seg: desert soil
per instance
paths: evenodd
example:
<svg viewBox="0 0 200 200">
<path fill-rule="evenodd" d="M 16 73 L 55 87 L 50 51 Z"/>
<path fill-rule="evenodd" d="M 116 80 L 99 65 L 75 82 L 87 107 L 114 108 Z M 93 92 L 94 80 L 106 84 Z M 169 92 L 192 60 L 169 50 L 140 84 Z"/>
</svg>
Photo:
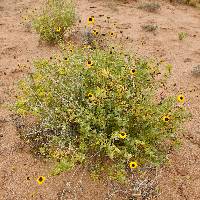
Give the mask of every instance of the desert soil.
<svg viewBox="0 0 200 200">
<path fill-rule="evenodd" d="M 200 200 L 200 97 L 200 77 L 196 77 L 191 74 L 192 68 L 200 63 L 200 10 L 187 6 L 170 4 L 166 1 L 159 1 L 161 8 L 157 13 L 150 13 L 137 9 L 139 2 L 130 0 L 125 3 L 118 3 L 121 1 L 85 0 L 77 0 L 77 10 L 82 21 L 86 20 L 88 15 L 94 15 L 98 23 L 103 22 L 107 16 L 111 17 L 111 21 L 116 22 L 119 30 L 123 30 L 123 34 L 128 36 L 127 43 L 132 49 L 140 55 L 162 59 L 173 65 L 173 73 L 168 85 L 168 88 L 174 93 L 180 91 L 185 95 L 188 107 L 191 111 L 193 116 L 190 121 L 185 124 L 186 132 L 185 130 L 182 139 L 182 145 L 180 149 L 172 152 L 168 155 L 169 161 L 167 165 L 161 168 L 159 179 L 159 185 L 161 193 L 158 200 Z M 74 190 L 80 183 L 78 182 L 82 179 L 82 186 L 78 187 L 78 200 L 101 200 L 105 199 L 108 188 L 104 183 L 92 181 L 84 170 L 79 168 L 75 171 L 52 177 L 49 173 L 53 166 L 53 163 L 35 158 L 30 152 L 29 148 L 20 139 L 15 126 L 11 117 L 11 113 L 4 105 L 13 101 L 14 86 L 19 79 L 28 73 L 34 59 L 44 57 L 48 57 L 58 50 L 56 47 L 51 47 L 47 45 L 39 43 L 38 35 L 31 30 L 20 23 L 27 10 L 36 8 L 40 3 L 36 0 L 0 0 L 0 200 L 26 200 L 35 199 L 39 200 L 74 199 L 71 192 L 66 188 L 69 188 L 68 182 L 71 181 Z M 152 22 L 158 26 L 158 30 L 154 33 L 149 33 L 142 30 L 141 26 Z M 35 179 L 41 175 L 46 176 L 48 180 L 41 186 L 37 185 Z M 187 32 L 188 36 L 181 42 L 177 34 L 181 32 Z M 119 196 L 112 199 L 123 199 Z M 28 67 L 23 68 L 24 64 Z"/>
</svg>

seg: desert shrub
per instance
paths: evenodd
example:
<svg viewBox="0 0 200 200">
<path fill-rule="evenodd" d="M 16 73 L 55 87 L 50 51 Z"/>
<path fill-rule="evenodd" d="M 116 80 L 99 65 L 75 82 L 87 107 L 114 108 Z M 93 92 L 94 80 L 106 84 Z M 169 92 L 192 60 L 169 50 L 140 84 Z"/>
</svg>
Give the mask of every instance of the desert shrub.
<svg viewBox="0 0 200 200">
<path fill-rule="evenodd" d="M 170 2 L 175 2 L 185 4 L 196 7 L 199 7 L 200 5 L 200 1 L 198 0 L 170 0 Z"/>
<path fill-rule="evenodd" d="M 63 39 L 64 34 L 65 30 L 71 26 L 72 26 L 75 21 L 75 6 L 72 0 L 66 0 L 68 1 L 60 0 L 48 0 L 44 8 L 41 13 L 40 13 L 33 18 L 33 26 L 35 29 L 40 35 L 41 39 L 46 41 L 49 42 L 56 42 L 61 39 Z"/>
<path fill-rule="evenodd" d="M 152 163 L 156 165 L 162 163 L 165 158 L 168 149 L 176 143 L 176 134 L 178 129 L 185 118 L 185 109 L 183 105 L 184 97 L 178 102 L 176 97 L 170 96 L 164 99 L 156 98 L 158 88 L 162 89 L 171 70 L 170 64 L 166 66 L 166 70 L 161 77 L 159 68 L 159 64 L 153 61 L 135 57 L 114 48 L 103 50 L 98 48 L 94 49 L 86 48 L 70 48 L 63 51 L 63 55 L 59 57 L 54 57 L 50 59 L 42 59 L 35 62 L 35 71 L 28 77 L 24 80 L 20 81 L 20 92 L 15 107 L 17 113 L 23 117 L 35 117 L 35 124 L 27 128 L 22 134 L 25 139 L 36 149 L 42 154 L 61 161 L 55 170 L 55 174 L 67 169 L 71 169 L 78 163 L 86 164 L 92 162 L 90 166 L 90 170 L 96 173 L 100 173 L 105 170 L 109 176 L 120 181 L 125 181 L 128 172 L 144 164 Z"/>
<path fill-rule="evenodd" d="M 179 33 L 178 34 L 179 40 L 181 41 L 185 39 L 188 35 L 186 32 L 181 32 Z"/>
<path fill-rule="evenodd" d="M 158 28 L 158 26 L 153 24 L 145 24 L 147 25 L 143 25 L 142 28 L 144 30 L 147 32 L 155 32 Z"/>
<path fill-rule="evenodd" d="M 161 6 L 160 5 L 159 3 L 155 2 L 144 2 L 146 3 L 142 3 L 142 4 L 138 6 L 138 8 L 144 10 L 148 12 L 155 12 L 159 10 Z"/>
</svg>

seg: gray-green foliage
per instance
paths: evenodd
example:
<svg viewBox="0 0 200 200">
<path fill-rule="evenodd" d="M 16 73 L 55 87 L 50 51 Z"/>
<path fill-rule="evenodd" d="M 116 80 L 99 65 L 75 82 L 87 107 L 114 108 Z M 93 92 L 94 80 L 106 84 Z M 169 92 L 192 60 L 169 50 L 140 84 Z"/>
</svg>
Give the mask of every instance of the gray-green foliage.
<svg viewBox="0 0 200 200">
<path fill-rule="evenodd" d="M 160 5 L 159 3 L 155 2 L 146 2 L 142 3 L 142 4 L 138 6 L 138 8 L 144 10 L 148 12 L 155 12 L 159 10 L 161 6 Z"/>
</svg>

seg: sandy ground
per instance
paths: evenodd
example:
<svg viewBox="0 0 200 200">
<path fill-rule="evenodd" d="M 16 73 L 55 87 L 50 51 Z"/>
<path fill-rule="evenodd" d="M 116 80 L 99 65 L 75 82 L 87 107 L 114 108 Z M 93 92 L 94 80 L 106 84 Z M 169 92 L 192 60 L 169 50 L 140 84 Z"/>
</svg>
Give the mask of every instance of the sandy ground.
<svg viewBox="0 0 200 200">
<path fill-rule="evenodd" d="M 186 6 L 174 5 L 161 1 L 161 9 L 156 13 L 150 13 L 137 9 L 138 2 L 130 0 L 127 4 L 118 3 L 114 5 L 114 1 L 86 0 L 77 0 L 77 6 L 80 17 L 84 20 L 89 15 L 94 15 L 97 21 L 102 22 L 106 18 L 99 15 L 111 16 L 111 21 L 117 22 L 118 27 L 128 36 L 127 45 L 131 46 L 133 50 L 139 54 L 152 57 L 163 58 L 168 62 L 173 64 L 173 75 L 169 82 L 169 88 L 175 93 L 179 91 L 183 92 L 187 100 L 188 106 L 193 115 L 192 119 L 185 125 L 186 130 L 182 139 L 182 147 L 177 151 L 169 154 L 169 164 L 162 168 L 160 174 L 160 184 L 161 194 L 158 200 L 196 200 L 200 199 L 200 112 L 200 77 L 196 77 L 192 76 L 191 71 L 193 67 L 200 63 L 200 10 Z M 91 181 L 87 173 L 83 173 L 83 169 L 77 169 L 73 179 L 72 176 L 73 172 L 69 173 L 64 173 L 59 176 L 53 177 L 49 177 L 49 172 L 53 165 L 53 163 L 36 159 L 31 155 L 27 146 L 19 138 L 11 118 L 11 113 L 2 104 L 11 102 L 10 93 L 14 94 L 13 86 L 23 75 L 27 73 L 27 69 L 21 69 L 17 64 L 31 66 L 33 59 L 41 57 L 47 57 L 58 50 L 54 47 L 50 47 L 46 45 L 40 45 L 38 35 L 33 32 L 28 31 L 25 27 L 20 24 L 21 20 L 21 10 L 23 15 L 25 11 L 38 5 L 38 1 L 34 0 L 0 0 L 0 200 L 22 200 L 39 199 L 52 200 L 61 199 L 61 193 L 66 194 L 65 199 L 73 199 L 69 192 L 64 190 L 67 186 L 67 181 L 72 180 L 72 184 L 79 185 L 78 181 L 83 174 L 82 181 L 82 193 L 79 189 L 79 195 L 76 199 L 85 200 L 104 200 L 107 189 L 105 184 Z M 141 26 L 150 23 L 154 23 L 159 27 L 155 34 L 143 31 Z M 47 176 L 47 181 L 42 186 L 38 186 L 35 180 L 40 175 Z M 188 37 L 181 41 L 178 38 L 178 32 L 188 32 Z M 114 199 L 122 199 L 120 196 Z"/>
</svg>

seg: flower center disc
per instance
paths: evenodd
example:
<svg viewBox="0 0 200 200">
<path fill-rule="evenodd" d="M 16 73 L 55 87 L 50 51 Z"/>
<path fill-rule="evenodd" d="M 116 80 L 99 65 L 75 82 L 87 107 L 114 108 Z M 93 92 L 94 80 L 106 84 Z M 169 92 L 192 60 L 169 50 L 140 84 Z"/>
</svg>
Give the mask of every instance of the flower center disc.
<svg viewBox="0 0 200 200">
<path fill-rule="evenodd" d="M 40 183 L 43 179 L 41 176 L 39 179 Z"/>
</svg>

